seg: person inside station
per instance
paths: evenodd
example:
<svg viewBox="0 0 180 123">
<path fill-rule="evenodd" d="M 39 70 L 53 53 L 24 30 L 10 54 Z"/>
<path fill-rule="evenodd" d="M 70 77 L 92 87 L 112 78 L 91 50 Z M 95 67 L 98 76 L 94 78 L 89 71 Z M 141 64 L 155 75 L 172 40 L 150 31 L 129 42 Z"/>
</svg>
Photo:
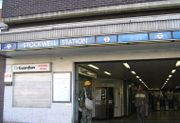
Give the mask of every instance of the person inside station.
<svg viewBox="0 0 180 123">
<path fill-rule="evenodd" d="M 136 109 L 138 121 L 138 123 L 144 123 L 146 111 L 146 106 L 147 104 L 145 103 L 149 103 L 147 101 L 146 92 L 144 91 L 142 86 L 140 85 L 138 85 L 137 91 L 135 95 L 135 101 L 134 101 Z"/>
<path fill-rule="evenodd" d="M 79 123 L 92 123 L 92 110 L 89 110 L 85 105 L 85 92 L 87 96 L 87 97 L 92 100 L 92 85 L 91 81 L 87 80 L 83 82 L 83 87 L 81 93 L 80 91 L 79 102 L 79 110 L 80 112 Z"/>
</svg>

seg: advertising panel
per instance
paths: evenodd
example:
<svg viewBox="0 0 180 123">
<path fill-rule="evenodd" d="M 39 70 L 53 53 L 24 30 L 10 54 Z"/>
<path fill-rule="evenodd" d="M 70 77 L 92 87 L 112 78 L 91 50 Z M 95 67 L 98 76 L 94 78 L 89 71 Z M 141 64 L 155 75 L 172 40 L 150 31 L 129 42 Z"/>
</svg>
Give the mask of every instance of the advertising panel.
<svg viewBox="0 0 180 123">
<path fill-rule="evenodd" d="M 53 76 L 53 102 L 70 102 L 71 100 L 71 74 L 70 72 L 67 72 L 63 73 L 54 73 Z"/>
<path fill-rule="evenodd" d="M 43 63 L 39 64 L 28 64 L 14 65 L 12 67 L 12 71 L 15 72 L 42 72 L 51 71 L 51 64 L 49 63 Z"/>
</svg>

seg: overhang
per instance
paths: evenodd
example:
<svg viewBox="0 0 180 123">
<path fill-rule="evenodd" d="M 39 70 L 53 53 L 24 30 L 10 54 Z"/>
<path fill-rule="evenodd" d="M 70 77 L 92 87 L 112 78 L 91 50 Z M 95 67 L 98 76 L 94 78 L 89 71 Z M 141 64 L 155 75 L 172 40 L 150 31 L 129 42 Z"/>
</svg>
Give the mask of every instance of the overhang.
<svg viewBox="0 0 180 123">
<path fill-rule="evenodd" d="M 180 1 L 178 0 L 164 0 L 166 1 L 150 2 L 140 3 L 132 4 L 118 5 L 114 6 L 90 8 L 65 11 L 47 12 L 43 13 L 26 15 L 13 17 L 4 17 L 3 21 L 8 24 L 23 23 L 34 22 L 46 20 L 59 19 L 71 18 L 80 17 L 84 17 L 98 15 L 117 14 L 117 13 L 121 14 L 125 12 L 127 13 L 128 12 L 142 11 L 153 10 L 158 10 L 172 8 L 176 8 L 180 7 Z"/>
<path fill-rule="evenodd" d="M 86 21 L 73 23 L 55 24 L 46 25 L 40 26 L 36 26 L 20 28 L 11 29 L 7 31 L 2 32 L 0 38 L 0 42 L 22 42 L 26 41 L 45 40 L 49 39 L 68 38 L 77 37 L 90 36 L 105 35 L 112 34 L 133 33 L 141 32 L 166 31 L 171 31 L 180 30 L 180 14 L 178 13 L 174 13 L 172 14 L 167 14 L 148 16 L 144 16 L 125 18 L 108 19 L 102 20 Z"/>
</svg>

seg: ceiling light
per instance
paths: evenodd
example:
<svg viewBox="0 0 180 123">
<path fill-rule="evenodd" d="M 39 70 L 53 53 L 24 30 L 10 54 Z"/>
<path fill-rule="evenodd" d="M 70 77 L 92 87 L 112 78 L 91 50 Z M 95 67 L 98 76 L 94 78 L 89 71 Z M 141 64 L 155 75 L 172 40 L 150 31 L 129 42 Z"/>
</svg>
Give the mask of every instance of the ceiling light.
<svg viewBox="0 0 180 123">
<path fill-rule="evenodd" d="M 142 79 L 140 79 L 138 80 L 142 82 Z"/>
<path fill-rule="evenodd" d="M 171 75 L 167 76 L 170 78 L 173 76 Z"/>
<path fill-rule="evenodd" d="M 180 66 L 180 61 L 177 61 L 176 63 L 176 67 Z"/>
<path fill-rule="evenodd" d="M 135 77 L 139 79 L 141 77 L 137 76 Z"/>
<path fill-rule="evenodd" d="M 171 72 L 172 74 L 176 72 L 176 69 L 173 69 Z"/>
<path fill-rule="evenodd" d="M 131 71 L 132 74 L 136 75 L 136 72 L 135 71 Z"/>
<path fill-rule="evenodd" d="M 141 82 L 142 84 L 146 84 L 142 81 Z"/>
<path fill-rule="evenodd" d="M 180 86 L 176 86 L 176 89 L 179 89 L 180 87 Z"/>
<path fill-rule="evenodd" d="M 149 89 L 149 88 L 144 82 L 144 86 Z"/>
<path fill-rule="evenodd" d="M 88 64 L 88 66 L 98 70 L 99 68 L 97 66 L 90 64 Z"/>
<path fill-rule="evenodd" d="M 104 73 L 110 76 L 112 74 L 106 71 L 104 71 Z"/>
<path fill-rule="evenodd" d="M 169 78 L 167 78 L 167 81 L 169 81 Z"/>
<path fill-rule="evenodd" d="M 140 82 L 144 84 L 144 82 L 142 81 Z"/>
<path fill-rule="evenodd" d="M 130 67 L 128 63 L 123 63 L 123 64 L 126 68 L 130 69 Z"/>
</svg>

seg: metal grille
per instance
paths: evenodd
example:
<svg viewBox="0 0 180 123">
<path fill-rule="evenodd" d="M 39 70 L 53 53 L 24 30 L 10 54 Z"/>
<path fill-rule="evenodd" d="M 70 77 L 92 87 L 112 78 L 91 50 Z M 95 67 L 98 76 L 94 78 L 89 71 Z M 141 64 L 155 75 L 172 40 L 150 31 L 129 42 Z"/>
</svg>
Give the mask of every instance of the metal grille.
<svg viewBox="0 0 180 123">
<path fill-rule="evenodd" d="M 103 25 L 99 25 L 79 27 L 71 27 L 63 28 L 59 27 L 43 30 L 30 31 L 26 31 L 10 33 L 5 33 L 0 36 L 0 41 L 3 42 L 12 42 L 36 40 L 52 39 L 61 38 L 73 37 L 92 36 L 97 35 L 116 34 L 128 33 L 141 32 L 157 31 L 170 30 L 176 30 L 180 29 L 180 20 L 178 19 L 174 20 L 163 20 L 153 21 L 128 23 L 120 23 Z M 33 28 L 36 29 L 36 27 Z"/>
</svg>

